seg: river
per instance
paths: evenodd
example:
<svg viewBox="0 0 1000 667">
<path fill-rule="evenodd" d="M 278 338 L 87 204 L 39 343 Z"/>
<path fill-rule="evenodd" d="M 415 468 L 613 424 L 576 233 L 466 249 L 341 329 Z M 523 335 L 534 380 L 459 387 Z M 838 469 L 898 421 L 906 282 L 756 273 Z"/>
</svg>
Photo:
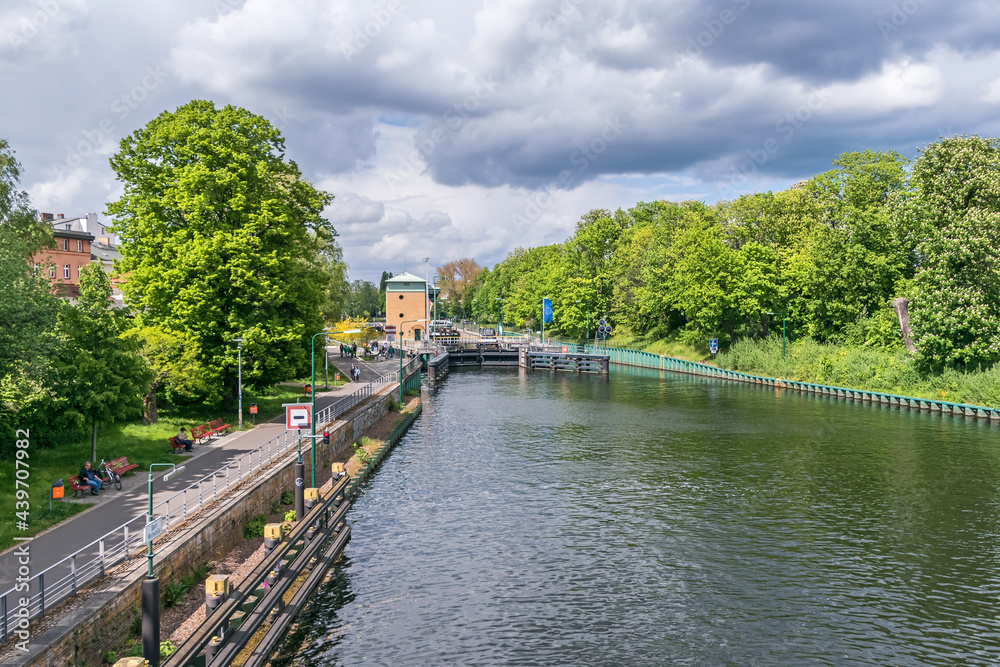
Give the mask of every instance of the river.
<svg viewBox="0 0 1000 667">
<path fill-rule="evenodd" d="M 353 533 L 347 552 L 285 643 L 283 664 L 314 665 L 939 665 L 1000 663 L 1000 521 L 1000 428 L 985 423 L 671 374 L 614 367 L 610 378 L 539 372 L 452 372 L 436 391 L 424 391 L 424 413 L 366 487 L 349 514 Z"/>
</svg>

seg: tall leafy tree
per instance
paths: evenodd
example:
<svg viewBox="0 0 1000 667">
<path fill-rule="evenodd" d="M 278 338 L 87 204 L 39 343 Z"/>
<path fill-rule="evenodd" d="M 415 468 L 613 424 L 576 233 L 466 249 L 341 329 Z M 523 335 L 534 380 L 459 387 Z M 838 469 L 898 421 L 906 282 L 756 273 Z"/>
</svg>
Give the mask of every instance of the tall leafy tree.
<svg viewBox="0 0 1000 667">
<path fill-rule="evenodd" d="M 125 188 L 121 198 L 107 206 L 122 242 L 120 272 L 129 276 L 122 290 L 144 324 L 180 331 L 199 346 L 200 360 L 215 391 L 208 397 L 234 399 L 237 382 L 237 351 L 232 339 L 243 338 L 243 384 L 256 389 L 296 376 L 308 366 L 308 338 L 322 327 L 321 306 L 330 299 L 327 289 L 331 277 L 317 258 L 335 237 L 335 230 L 321 213 L 332 197 L 304 180 L 296 164 L 285 157 L 284 140 L 268 120 L 232 105 L 218 109 L 209 101 L 193 101 L 172 112 L 165 112 L 125 139 L 110 163 Z"/>
<path fill-rule="evenodd" d="M 141 415 L 142 399 L 151 380 L 150 370 L 140 355 L 138 341 L 126 335 L 129 325 L 127 313 L 113 307 L 111 281 L 99 263 L 92 263 L 82 268 L 80 276 L 80 296 L 75 306 L 68 306 L 62 310 L 59 329 L 63 342 L 54 362 L 56 380 L 54 388 L 58 406 L 65 415 L 91 430 L 91 459 L 97 458 L 97 436 L 99 424 L 126 420 Z"/>
<path fill-rule="evenodd" d="M 437 269 L 437 273 L 440 277 L 439 286 L 442 290 L 442 296 L 447 298 L 452 305 L 461 309 L 464 304 L 468 308 L 468 300 L 470 291 L 483 268 L 473 258 L 461 258 L 447 263 Z"/>
<path fill-rule="evenodd" d="M 961 136 L 941 140 L 926 147 L 914 165 L 912 180 L 913 193 L 900 204 L 897 213 L 898 227 L 911 238 L 918 259 L 911 300 L 911 316 L 919 357 L 924 366 L 930 368 L 946 365 L 965 367 L 991 364 L 1000 359 L 1000 140 Z"/>
</svg>

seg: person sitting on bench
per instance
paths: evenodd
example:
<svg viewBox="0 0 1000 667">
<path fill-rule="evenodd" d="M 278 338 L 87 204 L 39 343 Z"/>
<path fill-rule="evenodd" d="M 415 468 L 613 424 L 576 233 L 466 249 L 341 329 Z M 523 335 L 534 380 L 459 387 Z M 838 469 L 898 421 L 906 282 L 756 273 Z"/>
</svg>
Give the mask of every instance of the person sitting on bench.
<svg viewBox="0 0 1000 667">
<path fill-rule="evenodd" d="M 194 442 L 188 439 L 186 430 L 182 427 L 179 432 L 175 437 L 175 441 L 177 444 L 184 445 L 186 451 L 191 453 Z"/>
<path fill-rule="evenodd" d="M 79 474 L 79 479 L 81 484 L 88 484 L 91 488 L 91 494 L 97 496 L 99 489 L 103 486 L 103 481 L 91 467 L 91 464 L 88 460 L 84 465 Z"/>
</svg>

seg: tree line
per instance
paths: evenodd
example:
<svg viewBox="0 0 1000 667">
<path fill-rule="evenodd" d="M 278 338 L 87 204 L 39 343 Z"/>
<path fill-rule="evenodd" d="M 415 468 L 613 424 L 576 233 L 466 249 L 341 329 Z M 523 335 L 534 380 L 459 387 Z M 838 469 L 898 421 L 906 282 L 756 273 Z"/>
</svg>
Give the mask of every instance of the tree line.
<svg viewBox="0 0 1000 667">
<path fill-rule="evenodd" d="M 112 308 L 110 278 L 97 263 L 84 268 L 80 277 L 80 297 L 72 304 L 54 297 L 45 274 L 33 265 L 35 253 L 53 244 L 52 228 L 41 221 L 19 186 L 21 170 L 7 141 L 0 141 L 0 308 L 5 314 L 0 331 L 0 438 L 9 444 L 17 428 L 31 428 L 33 442 L 48 445 L 90 434 L 95 444 L 99 425 L 139 417 L 155 422 L 158 400 L 232 405 L 237 391 L 238 358 L 241 354 L 243 388 L 256 391 L 299 376 L 309 368 L 309 337 L 343 316 L 349 292 L 344 261 L 335 229 L 321 214 L 333 198 L 304 179 L 295 162 L 286 158 L 282 135 L 266 119 L 234 106 L 219 108 L 209 101 L 193 101 L 171 112 L 165 112 L 123 140 L 110 163 L 124 189 L 121 197 L 106 206 L 120 241 L 121 260 L 116 266 L 127 307 Z"/>
<path fill-rule="evenodd" d="M 993 138 L 956 136 L 927 145 L 913 163 L 894 151 L 848 152 L 835 158 L 832 169 L 781 192 L 754 193 L 711 205 L 696 201 L 639 203 L 626 210 L 593 210 L 582 216 L 571 238 L 560 244 L 512 251 L 505 260 L 479 275 L 463 302 L 480 321 L 504 321 L 517 327 L 538 328 L 542 298 L 554 301 L 555 327 L 570 337 L 582 338 L 599 317 L 607 319 L 617 330 L 651 340 L 675 337 L 695 345 L 717 336 L 725 342 L 767 336 L 785 320 L 790 336 L 826 342 L 892 349 L 904 345 L 900 321 L 908 319 L 918 365 L 925 370 L 987 367 L 1000 358 L 1000 142 Z"/>
</svg>

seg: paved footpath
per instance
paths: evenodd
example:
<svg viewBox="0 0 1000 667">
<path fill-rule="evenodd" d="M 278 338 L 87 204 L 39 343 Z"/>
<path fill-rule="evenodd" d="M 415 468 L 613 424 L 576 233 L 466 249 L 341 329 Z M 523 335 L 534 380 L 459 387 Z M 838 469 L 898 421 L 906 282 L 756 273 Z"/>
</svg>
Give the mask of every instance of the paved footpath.
<svg viewBox="0 0 1000 667">
<path fill-rule="evenodd" d="M 123 490 L 113 488 L 102 490 L 97 504 L 38 535 L 30 543 L 30 568 L 33 577 L 73 552 L 148 511 L 148 472 L 137 469 L 123 479 Z M 203 477 L 285 432 L 284 414 L 247 431 L 235 432 L 195 446 L 193 455 L 173 455 L 168 452 L 169 447 L 165 441 L 162 462 L 174 462 L 185 466 L 185 470 L 166 482 L 161 481 L 166 469 L 158 469 L 153 484 L 155 506 Z M 316 395 L 316 412 L 362 387 L 366 383 L 397 369 L 398 360 L 369 363 L 356 360 L 362 371 L 361 382 L 347 384 Z M 18 568 L 17 546 L 0 554 L 0 595 L 15 586 Z M 350 367 L 349 360 L 341 360 L 335 353 L 330 358 L 340 365 Z M 137 545 L 142 535 L 136 535 L 136 540 L 132 543 Z M 309 446 L 305 439 L 303 451 Z"/>
</svg>

